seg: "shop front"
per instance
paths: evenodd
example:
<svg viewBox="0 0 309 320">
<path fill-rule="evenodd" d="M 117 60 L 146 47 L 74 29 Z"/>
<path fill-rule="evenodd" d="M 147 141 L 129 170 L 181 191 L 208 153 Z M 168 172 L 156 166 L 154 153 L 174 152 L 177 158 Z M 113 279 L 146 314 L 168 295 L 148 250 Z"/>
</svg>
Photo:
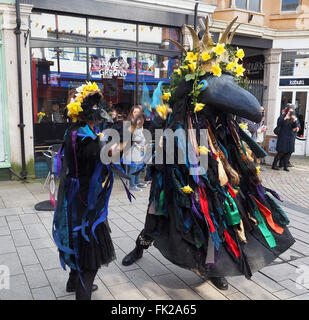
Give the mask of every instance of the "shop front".
<svg viewBox="0 0 309 320">
<path fill-rule="evenodd" d="M 309 137 L 308 132 L 309 128 L 308 124 L 309 118 L 309 49 L 305 50 L 293 50 L 283 51 L 281 57 L 280 83 L 279 84 L 279 95 L 280 99 L 278 102 L 277 109 L 278 117 L 287 104 L 288 103 L 293 103 L 296 107 L 296 114 L 300 123 L 301 129 L 297 134 L 295 149 L 295 155 L 302 155 L 309 156 Z"/>
<path fill-rule="evenodd" d="M 39 169 L 39 162 L 45 162 L 42 152 L 51 145 L 61 143 L 65 131 L 69 124 L 65 111 L 66 105 L 74 94 L 76 88 L 87 81 L 95 81 L 103 92 L 104 98 L 102 102 L 107 110 L 114 108 L 118 111 L 120 120 L 126 118 L 132 106 L 138 104 L 143 106 L 146 119 L 150 116 L 153 92 L 158 86 L 169 82 L 169 76 L 178 65 L 179 58 L 181 54 L 167 39 L 181 40 L 181 28 L 174 28 L 102 19 L 37 12 L 33 12 L 30 20 L 31 42 L 33 109 L 35 160 Z"/>
</svg>

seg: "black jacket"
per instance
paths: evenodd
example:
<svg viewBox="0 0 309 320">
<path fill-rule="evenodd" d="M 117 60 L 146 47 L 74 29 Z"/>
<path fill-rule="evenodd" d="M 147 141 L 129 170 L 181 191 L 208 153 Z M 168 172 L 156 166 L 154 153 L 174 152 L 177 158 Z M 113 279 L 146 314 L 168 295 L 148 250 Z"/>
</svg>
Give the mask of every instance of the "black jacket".
<svg viewBox="0 0 309 320">
<path fill-rule="evenodd" d="M 277 144 L 276 149 L 279 152 L 289 153 L 293 153 L 295 150 L 295 141 L 297 133 L 292 129 L 299 127 L 300 129 L 299 121 L 297 120 L 293 123 L 289 118 L 288 120 L 284 120 L 285 116 L 285 113 L 278 118 L 277 122 L 277 126 L 280 126 L 280 132 L 278 136 Z"/>
</svg>

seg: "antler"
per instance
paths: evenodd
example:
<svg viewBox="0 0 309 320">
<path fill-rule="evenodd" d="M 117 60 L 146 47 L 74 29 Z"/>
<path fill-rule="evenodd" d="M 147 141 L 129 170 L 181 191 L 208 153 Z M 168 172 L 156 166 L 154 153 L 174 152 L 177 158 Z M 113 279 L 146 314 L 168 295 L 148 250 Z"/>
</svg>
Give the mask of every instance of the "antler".
<svg viewBox="0 0 309 320">
<path fill-rule="evenodd" d="M 202 44 L 205 49 L 210 47 L 213 46 L 213 41 L 211 35 L 209 31 L 209 18 L 207 15 L 206 20 L 206 29 L 202 40 Z"/>
<path fill-rule="evenodd" d="M 193 50 L 195 50 L 196 49 L 199 53 L 200 49 L 200 44 L 198 35 L 192 27 L 188 25 L 185 25 L 185 27 L 187 27 L 191 34 L 193 41 Z"/>
<path fill-rule="evenodd" d="M 234 29 L 229 38 L 227 42 L 227 44 L 231 44 L 233 38 L 236 32 L 236 31 L 242 23 L 239 23 Z"/>
<path fill-rule="evenodd" d="M 238 16 L 234 18 L 230 24 L 229 24 L 224 32 L 221 37 L 219 41 L 220 44 L 225 43 L 227 42 L 227 38 L 230 31 L 233 25 L 236 21 L 238 18 Z"/>
<path fill-rule="evenodd" d="M 168 41 L 172 43 L 172 44 L 176 46 L 183 51 L 186 56 L 187 54 L 187 50 L 179 43 L 173 40 L 168 39 Z"/>
</svg>

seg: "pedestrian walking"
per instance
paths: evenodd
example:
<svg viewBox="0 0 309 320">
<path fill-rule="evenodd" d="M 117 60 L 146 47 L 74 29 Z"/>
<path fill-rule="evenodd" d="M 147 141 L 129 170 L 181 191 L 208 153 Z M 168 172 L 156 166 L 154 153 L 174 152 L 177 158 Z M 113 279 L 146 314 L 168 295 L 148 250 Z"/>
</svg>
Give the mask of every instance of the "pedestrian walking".
<svg viewBox="0 0 309 320">
<path fill-rule="evenodd" d="M 295 150 L 295 141 L 297 133 L 300 129 L 300 125 L 298 120 L 295 114 L 295 105 L 291 104 L 287 104 L 287 105 L 282 114 L 277 121 L 277 128 L 279 128 L 276 150 L 277 150 L 277 154 L 274 159 L 272 166 L 272 170 L 280 170 L 277 164 L 281 160 L 285 171 L 289 171 L 288 166 L 290 158 L 292 154 Z"/>
</svg>

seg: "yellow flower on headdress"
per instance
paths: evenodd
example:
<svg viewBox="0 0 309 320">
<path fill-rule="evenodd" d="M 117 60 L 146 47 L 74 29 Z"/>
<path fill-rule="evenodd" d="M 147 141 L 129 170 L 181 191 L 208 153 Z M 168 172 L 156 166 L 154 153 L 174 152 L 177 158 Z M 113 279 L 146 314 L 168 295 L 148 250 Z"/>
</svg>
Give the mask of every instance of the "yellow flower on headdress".
<svg viewBox="0 0 309 320">
<path fill-rule="evenodd" d="M 39 117 L 43 117 L 47 115 L 46 114 L 42 112 L 40 112 L 36 115 Z"/>
<path fill-rule="evenodd" d="M 171 97 L 171 93 L 169 92 L 164 92 L 163 97 L 164 100 L 169 101 L 170 97 Z"/>
<path fill-rule="evenodd" d="M 180 76 L 181 76 L 182 72 L 179 68 L 177 69 L 175 69 L 174 72 L 176 73 Z"/>
<path fill-rule="evenodd" d="M 172 111 L 166 104 L 162 104 L 162 105 L 157 106 L 156 111 L 162 119 L 166 120 L 169 113 L 173 112 Z"/>
<path fill-rule="evenodd" d="M 248 130 L 248 123 L 245 123 L 241 122 L 240 124 L 239 122 L 239 127 L 243 130 Z"/>
<path fill-rule="evenodd" d="M 220 64 L 214 64 L 212 67 L 212 72 L 215 76 L 220 77 L 222 75 L 222 71 L 219 65 Z"/>
<path fill-rule="evenodd" d="M 245 54 L 243 49 L 238 49 L 236 55 L 239 59 L 243 59 L 245 55 Z"/>
<path fill-rule="evenodd" d="M 245 75 L 243 74 L 246 69 L 242 67 L 244 66 L 242 65 L 237 65 L 236 68 L 235 73 L 236 71 L 236 76 L 239 77 Z"/>
<path fill-rule="evenodd" d="M 203 109 L 205 105 L 206 104 L 200 103 L 196 103 L 195 106 L 194 111 L 195 113 L 200 111 L 203 110 Z"/>
<path fill-rule="evenodd" d="M 180 66 L 180 69 L 188 69 L 188 65 L 183 65 L 185 66 Z"/>
<path fill-rule="evenodd" d="M 225 49 L 225 44 L 222 44 L 218 43 L 212 50 L 219 56 L 223 54 L 226 50 Z"/>
<path fill-rule="evenodd" d="M 259 165 L 257 168 L 256 166 L 257 175 L 259 175 L 261 171 L 260 170 L 261 167 Z"/>
<path fill-rule="evenodd" d="M 204 146 L 199 146 L 199 150 L 200 154 L 205 155 L 210 152 L 210 150 Z"/>
<path fill-rule="evenodd" d="M 76 117 L 79 113 L 83 111 L 82 107 L 81 109 L 81 104 L 78 102 L 72 102 L 67 105 L 68 113 L 68 115 L 72 117 Z"/>
<path fill-rule="evenodd" d="M 211 58 L 210 54 L 209 53 L 205 51 L 206 52 L 203 52 L 201 56 L 203 62 L 204 60 L 204 62 L 210 60 Z"/>
<path fill-rule="evenodd" d="M 230 71 L 236 68 L 237 63 L 235 60 L 234 62 L 230 62 L 227 66 L 226 69 Z"/>
<path fill-rule="evenodd" d="M 191 70 L 193 73 L 195 71 L 197 66 L 197 62 L 191 62 L 188 66 Z"/>
<path fill-rule="evenodd" d="M 184 193 L 189 194 L 193 193 L 195 191 L 188 185 L 186 186 L 181 188 Z"/>
<path fill-rule="evenodd" d="M 193 62 L 198 60 L 198 57 L 199 53 L 194 54 L 193 52 L 188 52 L 186 57 L 185 60 L 186 61 Z"/>
</svg>

